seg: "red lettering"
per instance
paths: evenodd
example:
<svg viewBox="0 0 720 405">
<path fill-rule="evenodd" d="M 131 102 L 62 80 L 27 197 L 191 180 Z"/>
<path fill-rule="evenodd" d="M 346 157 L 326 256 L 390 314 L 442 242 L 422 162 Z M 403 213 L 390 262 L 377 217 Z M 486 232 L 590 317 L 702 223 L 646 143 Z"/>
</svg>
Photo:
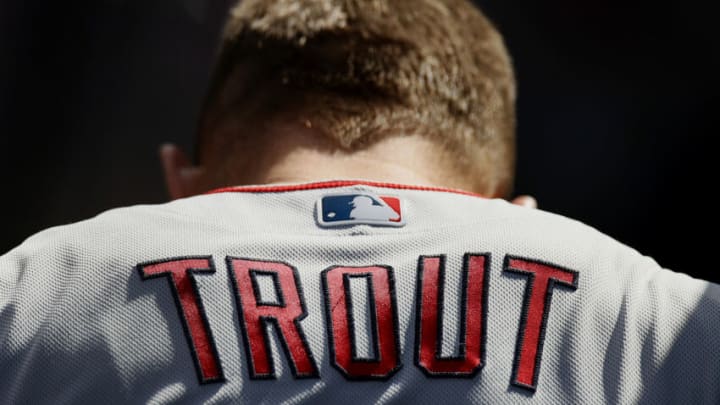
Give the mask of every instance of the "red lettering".
<svg viewBox="0 0 720 405">
<path fill-rule="evenodd" d="M 296 269 L 289 265 L 281 262 L 263 261 L 228 257 L 227 262 L 236 291 L 251 379 L 276 379 L 270 344 L 267 334 L 268 323 L 273 325 L 281 341 L 293 374 L 297 378 L 315 378 L 319 376 L 317 368 L 301 326 L 300 322 L 307 315 Z M 256 286 L 258 273 L 264 273 L 273 277 L 279 303 L 269 303 L 261 302 Z"/>
<path fill-rule="evenodd" d="M 463 269 L 463 282 L 461 302 L 460 333 L 460 357 L 441 358 L 440 353 L 440 339 L 442 327 L 442 310 L 444 291 L 445 256 L 420 256 L 418 272 L 418 293 L 417 302 L 419 306 L 416 321 L 416 363 L 428 375 L 434 377 L 471 377 L 481 369 L 483 364 L 485 325 L 486 319 L 485 315 L 487 298 L 486 270 L 489 263 L 489 255 L 478 255 L 466 254 Z"/>
<path fill-rule="evenodd" d="M 321 272 L 331 364 L 349 380 L 388 379 L 402 367 L 393 267 L 374 265 L 364 267 L 333 266 Z M 294 266 L 281 262 L 227 257 L 227 265 L 240 318 L 250 379 L 276 379 L 269 333 L 276 333 L 294 378 L 319 378 L 318 369 L 300 323 L 307 315 L 299 276 Z M 443 356 L 441 352 L 445 294 L 445 256 L 419 256 L 416 287 L 415 363 L 428 377 L 474 377 L 484 365 L 490 254 L 465 254 L 462 270 L 459 339 L 455 355 Z M 571 290 L 577 290 L 579 273 L 569 269 L 526 258 L 505 256 L 504 273 L 515 273 L 527 278 L 511 384 L 534 391 L 538 383 L 539 368 L 552 297 L 556 285 L 563 286 Z M 213 274 L 216 270 L 211 256 L 171 258 L 137 265 L 142 280 L 167 277 L 187 339 L 200 384 L 225 380 L 195 277 L 198 274 Z M 359 355 L 358 330 L 353 314 L 363 320 L 358 324 L 367 325 L 371 355 Z M 353 303 L 358 304 L 351 289 L 360 278 L 367 287 L 365 292 L 352 288 L 367 299 L 367 308 L 353 310 Z M 273 298 L 264 296 L 271 290 Z"/>
<path fill-rule="evenodd" d="M 538 368 L 541 358 L 544 335 L 554 287 L 557 284 L 567 287 L 573 290 L 577 289 L 578 276 L 577 272 L 546 263 L 525 259 L 506 256 L 504 271 L 522 274 L 528 277 L 516 351 L 515 362 L 512 380 L 514 384 L 528 389 L 535 390 L 539 373 Z"/>
<path fill-rule="evenodd" d="M 194 279 L 194 274 L 201 273 L 214 273 L 215 269 L 211 257 L 190 257 L 186 258 L 177 258 L 137 265 L 143 280 L 161 277 L 168 277 L 182 323 L 187 337 L 201 384 L 224 380 L 218 356 L 208 323 Z"/>
<path fill-rule="evenodd" d="M 386 379 L 400 369 L 398 332 L 397 327 L 397 312 L 395 301 L 394 280 L 391 267 L 383 266 L 370 266 L 368 267 L 331 267 L 323 272 L 323 280 L 326 303 L 326 312 L 328 316 L 328 332 L 333 365 L 348 379 Z M 376 313 L 369 314 L 374 323 L 375 359 L 358 359 L 353 356 L 354 351 L 350 317 L 350 295 L 348 277 L 367 277 L 371 296 L 367 298 Z"/>
</svg>

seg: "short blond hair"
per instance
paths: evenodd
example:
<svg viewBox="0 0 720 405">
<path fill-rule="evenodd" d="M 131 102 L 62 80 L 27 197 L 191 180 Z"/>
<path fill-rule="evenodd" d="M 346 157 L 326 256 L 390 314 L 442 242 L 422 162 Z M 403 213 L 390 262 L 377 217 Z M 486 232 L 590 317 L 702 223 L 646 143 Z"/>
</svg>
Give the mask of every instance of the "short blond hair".
<svg viewBox="0 0 720 405">
<path fill-rule="evenodd" d="M 457 157 L 455 165 L 470 176 L 478 176 L 476 188 L 509 189 L 512 183 L 515 151 L 515 83 L 511 62 L 500 35 L 479 10 L 466 0 L 244 0 L 231 10 L 200 124 L 201 142 L 220 116 L 236 106 L 251 112 L 254 119 L 271 119 L 274 114 L 292 112 L 300 122 L 318 129 L 340 148 L 350 150 L 361 148 L 384 136 L 403 134 L 417 134 L 430 137 Z M 228 83 L 239 66 L 243 68 L 242 85 L 228 92 Z"/>
</svg>

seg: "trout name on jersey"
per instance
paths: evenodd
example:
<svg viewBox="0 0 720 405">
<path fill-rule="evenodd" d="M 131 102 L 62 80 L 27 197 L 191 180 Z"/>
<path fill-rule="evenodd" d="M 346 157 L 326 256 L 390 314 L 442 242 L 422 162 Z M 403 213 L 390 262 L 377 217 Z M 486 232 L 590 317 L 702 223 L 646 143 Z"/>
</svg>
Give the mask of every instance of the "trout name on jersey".
<svg viewBox="0 0 720 405">
<path fill-rule="evenodd" d="M 314 311 L 324 310 L 331 365 L 348 380 L 387 380 L 401 369 L 401 352 L 393 268 L 387 264 L 358 267 L 331 265 L 320 274 L 324 298 L 324 308 L 310 308 Z M 291 263 L 226 256 L 225 262 L 233 288 L 243 337 L 249 376 L 253 379 L 275 379 L 274 361 L 268 333 L 274 330 L 294 377 L 299 379 L 320 378 L 318 367 L 307 341 L 302 322 L 307 312 L 298 270 Z M 461 277 L 460 334 L 455 356 L 442 356 L 440 348 L 444 294 L 445 256 L 419 256 L 416 276 L 415 337 L 414 351 L 415 364 L 428 378 L 473 378 L 481 371 L 485 361 L 487 307 L 490 254 L 465 253 Z M 512 384 L 534 391 L 537 386 L 543 343 L 553 290 L 559 286 L 573 292 L 578 286 L 578 272 L 555 265 L 531 259 L 505 255 L 503 272 L 525 276 L 525 296 L 518 329 L 515 356 L 511 378 Z M 214 273 L 217 268 L 211 255 L 163 259 L 139 264 L 137 268 L 142 279 L 167 278 L 173 294 L 201 384 L 225 381 L 224 374 L 196 281 L 196 276 Z M 357 355 L 350 282 L 359 278 L 366 282 L 373 355 L 369 357 Z M 275 299 L 269 300 L 260 292 L 260 278 L 271 278 Z"/>
</svg>

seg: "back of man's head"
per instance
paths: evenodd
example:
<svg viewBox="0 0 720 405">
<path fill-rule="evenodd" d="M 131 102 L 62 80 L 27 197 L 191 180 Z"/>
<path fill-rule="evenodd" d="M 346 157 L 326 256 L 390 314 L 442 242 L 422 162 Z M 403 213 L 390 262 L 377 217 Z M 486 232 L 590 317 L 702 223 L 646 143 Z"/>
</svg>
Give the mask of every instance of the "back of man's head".
<svg viewBox="0 0 720 405">
<path fill-rule="evenodd" d="M 491 24 L 468 0 L 244 0 L 233 9 L 224 33 L 221 51 L 200 122 L 198 153 L 201 163 L 225 153 L 239 143 L 246 149 L 269 141 L 268 123 L 283 122 L 311 128 L 332 143 L 337 150 L 350 153 L 361 150 L 389 137 L 420 136 L 433 141 L 439 150 L 451 157 L 443 162 L 460 176 L 466 176 L 473 190 L 493 196 L 507 194 L 511 187 L 514 166 L 515 86 L 511 64 L 501 37 Z M 244 130 L 221 131 L 227 121 L 241 122 Z"/>
</svg>

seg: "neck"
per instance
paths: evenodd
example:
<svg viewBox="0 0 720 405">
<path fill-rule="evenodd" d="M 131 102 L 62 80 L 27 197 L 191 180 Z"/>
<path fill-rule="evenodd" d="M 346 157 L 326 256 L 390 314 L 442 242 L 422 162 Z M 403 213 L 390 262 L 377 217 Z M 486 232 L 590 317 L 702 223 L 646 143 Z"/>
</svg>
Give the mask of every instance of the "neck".
<svg viewBox="0 0 720 405">
<path fill-rule="evenodd" d="M 258 175 L 258 181 L 263 184 L 276 183 L 296 183 L 332 179 L 358 179 L 408 184 L 462 188 L 460 182 L 437 169 L 429 154 L 438 147 L 411 137 L 385 139 L 366 149 L 352 153 L 323 151 L 311 148 L 295 148 Z"/>
<path fill-rule="evenodd" d="M 218 165 L 207 172 L 221 175 L 209 181 L 211 186 L 287 183 L 301 183 L 332 179 L 339 180 L 361 180 L 453 188 L 483 193 L 468 180 L 468 174 L 456 170 L 455 157 L 435 142 L 419 135 L 386 136 L 368 146 L 350 151 L 339 148 L 326 137 L 308 128 L 290 127 L 277 130 L 257 144 L 238 145 L 232 153 L 218 151 L 217 156 L 221 154 L 233 160 L 217 161 Z"/>
</svg>

